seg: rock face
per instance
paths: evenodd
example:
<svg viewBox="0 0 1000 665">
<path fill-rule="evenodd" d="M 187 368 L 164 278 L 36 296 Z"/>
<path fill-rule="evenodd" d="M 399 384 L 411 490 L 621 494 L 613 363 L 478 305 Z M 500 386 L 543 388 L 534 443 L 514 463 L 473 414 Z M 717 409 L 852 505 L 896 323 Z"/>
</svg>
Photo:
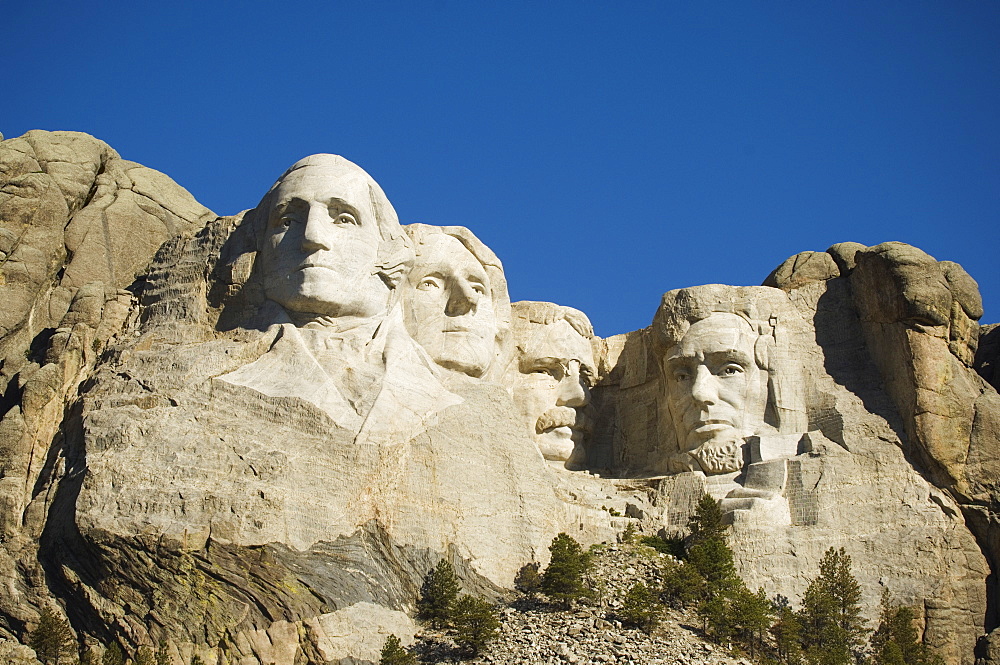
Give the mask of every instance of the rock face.
<svg viewBox="0 0 1000 665">
<path fill-rule="evenodd" d="M 495 598 L 524 563 L 545 562 L 551 537 L 563 530 L 587 544 L 610 540 L 629 523 L 647 533 L 682 533 L 702 491 L 717 496 L 730 523 L 739 570 L 750 585 L 798 599 L 829 546 L 844 547 L 854 560 L 869 618 L 875 618 L 881 590 L 919 610 L 924 639 L 949 662 L 973 663 L 978 641 L 997 624 L 993 575 L 999 562 L 1000 407 L 989 344 L 978 345 L 982 307 L 976 284 L 959 266 L 897 242 L 870 247 L 848 242 L 789 258 L 759 287 L 702 286 L 668 292 L 644 330 L 599 340 L 582 312 L 545 302 L 510 303 L 502 263 L 468 228 L 400 224 L 389 200 L 370 175 L 341 157 L 315 154 L 291 166 L 252 211 L 218 218 L 163 175 L 120 159 L 107 145 L 81 134 L 33 132 L 0 144 L 0 291 L 9 307 L 0 315 L 3 397 L 0 425 L 0 638 L 23 639 L 45 604 L 57 600 L 82 641 L 117 641 L 129 650 L 166 640 L 174 659 L 273 664 L 373 662 L 387 634 L 412 640 L 414 601 L 425 573 L 444 557 L 453 563 L 466 590 Z M 978 647 L 984 659 L 995 636 Z"/>
</svg>

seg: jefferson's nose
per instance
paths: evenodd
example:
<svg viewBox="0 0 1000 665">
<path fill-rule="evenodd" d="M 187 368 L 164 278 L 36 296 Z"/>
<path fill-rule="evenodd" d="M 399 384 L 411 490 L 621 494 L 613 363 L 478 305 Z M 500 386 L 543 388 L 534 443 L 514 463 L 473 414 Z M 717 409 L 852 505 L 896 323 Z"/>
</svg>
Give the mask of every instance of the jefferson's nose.
<svg viewBox="0 0 1000 665">
<path fill-rule="evenodd" d="M 470 312 L 474 312 L 481 295 L 473 286 L 470 282 L 463 280 L 454 280 L 450 286 L 449 298 L 446 304 L 445 314 L 448 316 L 461 316 Z"/>
<path fill-rule="evenodd" d="M 590 400 L 590 389 L 580 377 L 580 364 L 576 361 L 571 361 L 566 372 L 558 384 L 556 406 L 581 407 L 587 405 Z"/>
<path fill-rule="evenodd" d="M 306 251 L 312 252 L 331 249 L 331 242 L 329 237 L 331 221 L 327 208 L 321 204 L 310 206 L 303 231 L 302 248 Z"/>
<path fill-rule="evenodd" d="M 712 405 L 717 403 L 718 399 L 718 387 L 716 383 L 716 378 L 705 365 L 698 365 L 695 369 L 691 393 L 692 399 L 699 404 Z"/>
</svg>

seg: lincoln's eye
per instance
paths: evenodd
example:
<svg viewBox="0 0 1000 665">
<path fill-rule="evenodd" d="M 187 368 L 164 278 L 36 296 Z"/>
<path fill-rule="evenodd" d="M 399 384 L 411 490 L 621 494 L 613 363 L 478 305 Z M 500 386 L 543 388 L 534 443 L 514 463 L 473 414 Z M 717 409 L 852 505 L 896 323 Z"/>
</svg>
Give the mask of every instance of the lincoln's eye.
<svg viewBox="0 0 1000 665">
<path fill-rule="evenodd" d="M 725 376 L 735 376 L 743 373 L 744 369 L 740 366 L 735 364 L 728 364 L 722 368 L 721 374 Z"/>
<path fill-rule="evenodd" d="M 357 225 L 358 223 L 357 219 L 349 213 L 339 213 L 334 219 L 334 223 L 339 224 L 352 224 Z"/>
</svg>

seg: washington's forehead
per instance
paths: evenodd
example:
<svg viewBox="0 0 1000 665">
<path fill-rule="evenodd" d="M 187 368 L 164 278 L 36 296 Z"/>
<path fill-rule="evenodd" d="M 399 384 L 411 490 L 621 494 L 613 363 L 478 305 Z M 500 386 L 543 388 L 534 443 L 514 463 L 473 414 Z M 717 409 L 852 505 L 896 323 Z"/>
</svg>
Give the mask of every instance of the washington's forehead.
<svg viewBox="0 0 1000 665">
<path fill-rule="evenodd" d="M 280 182 L 276 190 L 278 203 L 294 198 L 319 199 L 339 198 L 357 205 L 367 202 L 370 198 L 368 191 L 368 179 L 362 175 L 320 167 L 309 167 L 291 173 Z"/>
</svg>

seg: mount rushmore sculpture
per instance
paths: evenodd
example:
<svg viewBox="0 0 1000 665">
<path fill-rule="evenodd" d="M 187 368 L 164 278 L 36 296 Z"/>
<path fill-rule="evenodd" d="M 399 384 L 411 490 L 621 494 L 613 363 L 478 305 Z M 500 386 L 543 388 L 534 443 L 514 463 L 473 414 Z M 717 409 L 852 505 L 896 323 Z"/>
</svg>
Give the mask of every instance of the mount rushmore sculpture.
<svg viewBox="0 0 1000 665">
<path fill-rule="evenodd" d="M 22 640 L 46 605 L 66 614 L 80 637 L 135 645 L 167 643 L 178 662 L 195 654 L 242 663 L 373 661 L 387 634 L 413 637 L 413 606 L 423 575 L 444 556 L 454 564 L 465 588 L 496 596 L 526 562 L 546 562 L 548 542 L 561 531 L 589 544 L 613 539 L 629 524 L 648 534 L 680 534 L 703 491 L 721 500 L 742 577 L 772 594 L 799 597 L 827 547 L 843 547 L 853 555 L 871 618 L 882 589 L 920 610 L 923 638 L 950 663 L 995 657 L 1000 555 L 1000 396 L 987 379 L 996 362 L 992 328 L 976 323 L 983 313 L 976 282 L 960 267 L 898 242 L 866 247 L 850 242 L 789 258 L 758 287 L 707 285 L 666 292 L 645 329 L 601 340 L 579 310 L 546 302 L 510 302 L 502 262 L 468 228 L 400 223 L 385 193 L 365 171 L 340 156 L 312 155 L 291 166 L 252 210 L 224 218 L 211 213 L 163 175 L 122 159 L 105 144 L 80 133 L 38 131 L 0 143 L 0 183 L 2 415 L 0 422 L 0 637 Z"/>
</svg>

